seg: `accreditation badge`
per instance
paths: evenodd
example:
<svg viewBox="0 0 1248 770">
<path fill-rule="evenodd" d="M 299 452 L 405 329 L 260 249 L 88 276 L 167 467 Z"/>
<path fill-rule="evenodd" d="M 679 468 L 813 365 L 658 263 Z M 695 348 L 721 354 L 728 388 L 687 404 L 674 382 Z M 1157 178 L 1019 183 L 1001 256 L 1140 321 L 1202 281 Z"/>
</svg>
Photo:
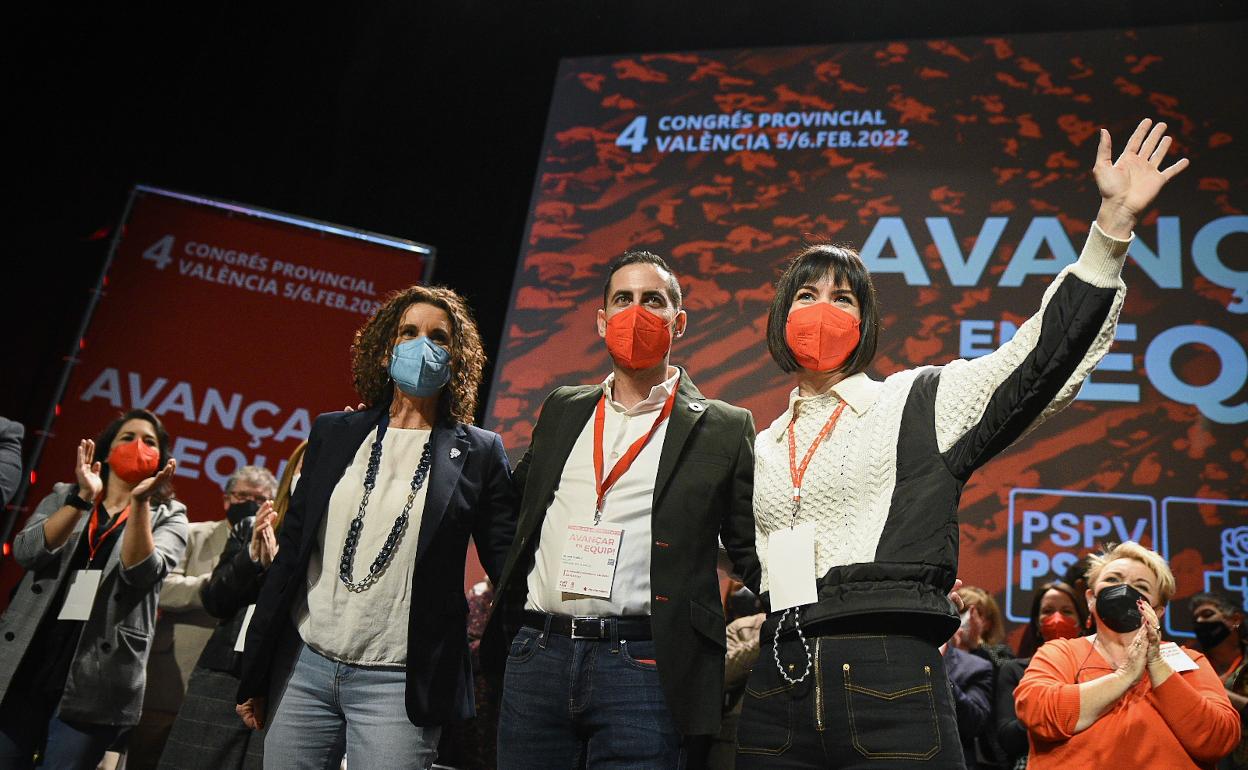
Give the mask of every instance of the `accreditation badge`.
<svg viewBox="0 0 1248 770">
<path fill-rule="evenodd" d="M 609 599 L 616 569 L 624 530 L 571 524 L 567 528 L 561 559 L 561 569 L 556 583 L 565 600 L 588 598 Z"/>
<path fill-rule="evenodd" d="M 814 522 L 806 522 L 792 527 L 786 527 L 770 533 L 768 540 L 767 562 L 768 566 L 768 588 L 772 612 L 776 612 L 818 601 L 815 570 Z"/>
<path fill-rule="evenodd" d="M 1174 642 L 1162 642 L 1159 646 L 1159 651 L 1162 657 L 1170 666 L 1175 672 L 1181 672 L 1195 670 L 1200 667 Z"/>
<path fill-rule="evenodd" d="M 103 572 L 101 570 L 84 570 L 74 570 L 70 575 L 70 583 L 58 620 L 84 621 L 89 620 Z"/>
</svg>

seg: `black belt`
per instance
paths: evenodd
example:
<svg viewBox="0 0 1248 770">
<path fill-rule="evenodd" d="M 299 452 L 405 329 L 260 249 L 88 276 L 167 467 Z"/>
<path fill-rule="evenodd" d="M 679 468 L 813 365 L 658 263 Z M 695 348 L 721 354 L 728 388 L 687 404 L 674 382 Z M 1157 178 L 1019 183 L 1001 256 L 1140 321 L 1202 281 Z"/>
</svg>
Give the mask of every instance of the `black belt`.
<svg viewBox="0 0 1248 770">
<path fill-rule="evenodd" d="M 652 639 L 651 624 L 649 616 L 639 616 L 577 617 L 526 610 L 524 614 L 524 626 L 541 631 L 546 630 L 549 621 L 549 632 L 576 639 L 588 639 L 603 640 L 616 639 L 628 641 L 646 641 Z"/>
</svg>

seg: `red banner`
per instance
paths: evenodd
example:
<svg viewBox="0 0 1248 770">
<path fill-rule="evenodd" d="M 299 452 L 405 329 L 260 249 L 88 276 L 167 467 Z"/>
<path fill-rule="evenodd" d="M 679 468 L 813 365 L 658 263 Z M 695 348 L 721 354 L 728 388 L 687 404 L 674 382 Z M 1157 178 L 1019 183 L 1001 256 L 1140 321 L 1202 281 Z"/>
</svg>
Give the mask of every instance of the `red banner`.
<svg viewBox="0 0 1248 770">
<path fill-rule="evenodd" d="M 26 500 L 28 512 L 60 481 L 73 481 L 76 443 L 94 436 L 120 413 L 133 408 L 151 409 L 164 421 L 178 465 L 174 482 L 178 499 L 186 503 L 191 520 L 219 519 L 223 513 L 222 486 L 230 474 L 244 464 L 262 465 L 279 476 L 290 453 L 306 438 L 315 415 L 357 402 L 350 374 L 350 345 L 353 335 L 391 291 L 426 281 L 432 270 L 433 252 L 428 246 L 238 205 L 142 187 L 134 191 L 125 224 L 102 286 L 102 294 L 85 335 Z"/>
</svg>

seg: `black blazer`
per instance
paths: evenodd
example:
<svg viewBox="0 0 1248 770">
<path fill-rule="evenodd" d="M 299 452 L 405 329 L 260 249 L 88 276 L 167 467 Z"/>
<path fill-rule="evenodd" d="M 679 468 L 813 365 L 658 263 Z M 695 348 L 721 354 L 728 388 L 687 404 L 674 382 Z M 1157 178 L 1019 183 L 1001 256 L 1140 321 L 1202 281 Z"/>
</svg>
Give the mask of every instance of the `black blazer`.
<svg viewBox="0 0 1248 770">
<path fill-rule="evenodd" d="M 247 516 L 233 527 L 224 549 L 208 581 L 200 590 L 200 596 L 205 610 L 220 621 L 203 650 L 195 667 L 239 675 L 241 669 L 242 655 L 234 650 L 246 613 L 247 606 L 256 602 L 265 576 L 265 571 L 251 559 L 249 551 L 255 516 Z"/>
<path fill-rule="evenodd" d="M 409 617 L 406 704 L 409 719 L 417 726 L 434 726 L 476 715 L 466 625 L 467 604 L 462 586 L 468 538 L 472 535 L 482 564 L 492 579 L 497 579 L 514 532 L 515 498 L 508 460 L 499 435 L 463 424 L 436 425 L 432 434 L 432 463 L 417 543 Z M 279 552 L 266 577 L 247 633 L 238 702 L 267 695 L 273 659 L 283 633 L 296 633 L 290 620 L 291 605 L 307 591 L 307 568 L 332 492 L 362 443 L 370 436 L 388 402 L 360 412 L 320 414 L 312 427 L 300 482 L 279 532 Z"/>
<path fill-rule="evenodd" d="M 752 506 L 754 424 L 749 411 L 703 397 L 683 370 L 660 456 L 653 497 L 651 562 L 652 622 L 660 680 L 675 723 L 684 734 L 713 734 L 719 731 L 724 685 L 725 623 L 717 576 L 718 544 L 720 537 L 743 582 L 757 592 L 760 578 Z M 527 585 L 543 521 L 572 448 L 602 393 L 600 385 L 557 388 L 547 399 L 532 434 L 531 445 L 516 467 L 515 480 L 522 502 L 514 541 L 496 591 L 496 606 L 483 642 L 483 662 L 497 679 L 503 670 L 508 644 L 522 624 Z"/>
</svg>

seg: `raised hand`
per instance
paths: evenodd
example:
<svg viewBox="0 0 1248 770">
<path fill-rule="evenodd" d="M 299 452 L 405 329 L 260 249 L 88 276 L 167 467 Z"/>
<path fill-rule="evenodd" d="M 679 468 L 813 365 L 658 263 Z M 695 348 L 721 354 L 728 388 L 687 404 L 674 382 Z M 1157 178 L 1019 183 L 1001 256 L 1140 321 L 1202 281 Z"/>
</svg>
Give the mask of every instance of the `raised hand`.
<svg viewBox="0 0 1248 770">
<path fill-rule="evenodd" d="M 1172 138 L 1166 135 L 1166 123 L 1160 122 L 1155 125 L 1147 118 L 1140 122 L 1116 162 L 1112 160 L 1111 138 L 1107 130 L 1102 128 L 1093 174 L 1103 202 L 1096 222 L 1106 233 L 1121 238 L 1128 237 L 1139 216 L 1154 200 L 1164 185 L 1185 169 L 1190 162 L 1183 157 L 1163 170 L 1161 165 L 1172 143 Z"/>
<path fill-rule="evenodd" d="M 948 595 L 949 600 L 953 603 L 957 611 L 960 613 L 966 609 L 965 602 L 957 592 L 963 586 L 963 581 L 959 578 L 955 578 L 954 586 Z"/>
<path fill-rule="evenodd" d="M 1174 670 L 1162 655 L 1160 650 L 1161 640 L 1159 619 L 1153 608 L 1146 601 L 1140 600 L 1137 604 L 1142 616 L 1142 625 L 1141 632 L 1146 634 L 1146 664 L 1151 685 L 1155 688 L 1161 685 L 1173 674 Z"/>
<path fill-rule="evenodd" d="M 1139 680 L 1145 669 L 1148 661 L 1149 641 L 1149 629 L 1146 623 L 1136 633 L 1126 650 L 1126 656 L 1117 667 L 1117 673 L 1130 683 L 1134 683 Z"/>
<path fill-rule="evenodd" d="M 1147 647 L 1148 659 L 1150 663 L 1160 660 L 1160 646 L 1161 640 L 1159 619 L 1154 609 L 1147 601 L 1137 599 L 1137 604 L 1142 616 L 1142 629 L 1147 632 Z"/>
<path fill-rule="evenodd" d="M 278 547 L 274 532 L 274 525 L 278 514 L 273 509 L 272 501 L 266 501 L 258 511 L 254 521 L 249 549 L 249 553 L 253 562 L 260 564 L 262 568 L 266 569 L 270 566 L 278 551 Z"/>
<path fill-rule="evenodd" d="M 140 502 L 146 502 L 156 490 L 158 486 L 169 480 L 172 476 L 176 468 L 176 460 L 171 458 L 164 467 L 155 475 L 139 482 L 131 491 L 131 499 Z"/>
<path fill-rule="evenodd" d="M 83 439 L 78 446 L 75 473 L 80 497 L 88 502 L 95 502 L 103 491 L 104 487 L 100 474 L 101 468 L 101 463 L 93 460 L 95 449 L 95 441 L 88 439 Z"/>
</svg>

